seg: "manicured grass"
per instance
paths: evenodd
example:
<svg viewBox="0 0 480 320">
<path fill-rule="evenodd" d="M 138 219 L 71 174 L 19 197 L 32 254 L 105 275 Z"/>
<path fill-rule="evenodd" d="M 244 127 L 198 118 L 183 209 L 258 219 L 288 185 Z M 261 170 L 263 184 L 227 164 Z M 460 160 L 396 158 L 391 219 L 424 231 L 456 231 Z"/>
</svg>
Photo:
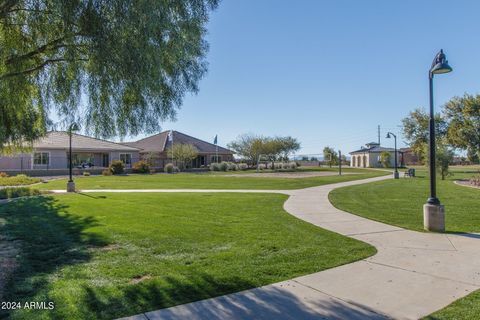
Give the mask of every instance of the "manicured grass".
<svg viewBox="0 0 480 320">
<path fill-rule="evenodd" d="M 42 180 L 41 179 L 33 177 L 29 177 L 25 175 L 21 174 L 21 175 L 5 177 L 0 177 L 0 186 L 11 186 L 28 185 L 40 182 Z"/>
<path fill-rule="evenodd" d="M 448 178 L 452 180 L 467 179 L 480 174 L 480 165 L 471 165 L 467 166 L 450 166 L 449 171 L 454 175 Z M 412 168 L 414 168 L 423 176 L 428 175 L 428 173 L 427 169 L 423 166 L 415 166 Z"/>
<path fill-rule="evenodd" d="M 401 178 L 397 180 L 388 180 L 361 185 L 342 188 L 332 191 L 329 196 L 330 201 L 338 208 L 367 218 L 402 227 L 409 229 L 423 231 L 423 206 L 429 194 L 429 182 L 426 170 L 417 170 L 417 178 Z M 454 176 L 443 181 L 438 179 L 437 188 L 437 195 L 446 208 L 446 230 L 452 232 L 480 232 L 480 217 L 478 210 L 480 203 L 480 190 L 459 186 L 453 183 L 454 179 L 459 178 L 463 179 L 472 176 L 474 172 L 456 172 Z"/>
<path fill-rule="evenodd" d="M 424 320 L 448 320 L 452 319 L 473 320 L 478 320 L 480 313 L 480 290 L 475 292 L 474 292 L 464 298 L 458 300 L 445 308 L 430 315 L 424 318 Z"/>
<path fill-rule="evenodd" d="M 161 194 L 155 193 L 107 194 L 74 194 L 22 199 L 0 206 L 0 232 L 9 240 L 19 240 L 21 248 L 17 270 L 7 292 L 6 301 L 54 301 L 55 310 L 15 310 L 10 315 L 12 319 L 110 319 L 162 308 L 256 287 L 337 266 L 367 257 L 375 253 L 375 249 L 367 244 L 315 227 L 288 214 L 281 207 L 288 196 L 276 194 L 199 194 L 187 193 Z"/>
<path fill-rule="evenodd" d="M 298 178 L 273 178 L 232 176 L 231 174 L 214 174 L 208 173 L 194 174 L 190 173 L 168 174 L 142 175 L 112 176 L 101 176 L 79 177 L 75 179 L 77 189 L 178 189 L 270 189 L 274 190 L 289 189 L 298 189 L 315 186 L 333 183 L 374 177 L 384 175 L 389 173 L 383 171 L 369 170 L 356 170 L 359 174 L 324 176 L 320 177 Z M 65 189 L 67 180 L 61 179 L 35 185 L 36 188 L 46 190 Z"/>
</svg>

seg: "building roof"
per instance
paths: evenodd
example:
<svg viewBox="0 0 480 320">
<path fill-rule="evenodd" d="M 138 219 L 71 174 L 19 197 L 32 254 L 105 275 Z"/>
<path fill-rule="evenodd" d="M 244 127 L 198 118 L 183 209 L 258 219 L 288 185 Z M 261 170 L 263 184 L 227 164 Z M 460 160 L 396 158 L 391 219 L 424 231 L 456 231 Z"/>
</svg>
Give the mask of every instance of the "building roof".
<svg viewBox="0 0 480 320">
<path fill-rule="evenodd" d="M 75 150 L 96 151 L 94 150 L 115 151 L 139 151 L 139 149 L 134 147 L 124 145 L 83 135 L 72 133 L 72 148 Z M 33 143 L 33 149 L 69 149 L 69 134 L 64 131 L 52 131 L 47 133 L 45 137 L 39 139 Z"/>
<path fill-rule="evenodd" d="M 167 140 L 169 131 L 164 131 L 158 134 L 133 142 L 127 142 L 123 144 L 141 149 L 141 152 L 163 152 L 171 146 L 171 142 Z M 176 144 L 177 143 L 190 144 L 194 145 L 197 149 L 199 153 L 215 153 L 217 146 L 213 144 L 193 137 L 177 131 L 173 131 L 173 143 Z M 234 154 L 231 150 L 218 146 L 218 154 Z"/>
<path fill-rule="evenodd" d="M 388 152 L 393 152 L 396 150 L 393 148 L 387 148 L 379 146 L 375 146 L 368 148 L 364 148 L 350 152 L 349 154 L 362 153 L 374 153 L 387 151 Z M 397 153 L 401 151 L 397 149 Z"/>
</svg>

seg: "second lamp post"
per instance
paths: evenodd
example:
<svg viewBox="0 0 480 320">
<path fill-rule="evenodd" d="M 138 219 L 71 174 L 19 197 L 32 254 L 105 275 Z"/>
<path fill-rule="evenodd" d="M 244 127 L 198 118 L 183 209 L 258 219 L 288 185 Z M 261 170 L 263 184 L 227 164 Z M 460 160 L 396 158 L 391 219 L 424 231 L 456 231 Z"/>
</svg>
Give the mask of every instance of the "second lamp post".
<svg viewBox="0 0 480 320">
<path fill-rule="evenodd" d="M 394 134 L 390 132 L 388 132 L 386 138 L 391 138 L 392 135 L 394 138 L 394 179 L 399 179 L 398 165 L 397 160 L 397 136 Z"/>
</svg>

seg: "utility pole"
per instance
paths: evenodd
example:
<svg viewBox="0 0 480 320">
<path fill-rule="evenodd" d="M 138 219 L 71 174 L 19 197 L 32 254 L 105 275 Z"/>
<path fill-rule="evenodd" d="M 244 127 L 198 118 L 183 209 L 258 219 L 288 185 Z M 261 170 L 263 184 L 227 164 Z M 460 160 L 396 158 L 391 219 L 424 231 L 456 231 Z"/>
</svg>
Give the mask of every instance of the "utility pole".
<svg viewBox="0 0 480 320">
<path fill-rule="evenodd" d="M 380 146 L 381 140 L 380 141 L 381 138 L 380 133 L 381 135 L 380 130 L 380 125 L 378 125 L 378 143 Z"/>
</svg>

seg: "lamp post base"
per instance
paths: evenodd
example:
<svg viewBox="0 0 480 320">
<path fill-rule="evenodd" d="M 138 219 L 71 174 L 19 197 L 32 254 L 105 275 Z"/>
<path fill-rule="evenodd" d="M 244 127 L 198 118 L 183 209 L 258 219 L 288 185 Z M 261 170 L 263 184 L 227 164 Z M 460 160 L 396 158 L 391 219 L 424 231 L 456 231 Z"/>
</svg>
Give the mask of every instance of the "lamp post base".
<svg viewBox="0 0 480 320">
<path fill-rule="evenodd" d="M 439 204 L 433 204 L 427 203 L 423 205 L 424 221 L 424 229 L 428 231 L 439 232 L 445 232 L 445 209 L 443 205 Z"/>
<path fill-rule="evenodd" d="M 77 191 L 75 189 L 75 182 L 71 181 L 67 182 L 67 192 L 73 192 Z"/>
<path fill-rule="evenodd" d="M 399 179 L 399 172 L 398 171 L 394 171 L 394 175 L 393 173 L 394 179 Z"/>
</svg>

